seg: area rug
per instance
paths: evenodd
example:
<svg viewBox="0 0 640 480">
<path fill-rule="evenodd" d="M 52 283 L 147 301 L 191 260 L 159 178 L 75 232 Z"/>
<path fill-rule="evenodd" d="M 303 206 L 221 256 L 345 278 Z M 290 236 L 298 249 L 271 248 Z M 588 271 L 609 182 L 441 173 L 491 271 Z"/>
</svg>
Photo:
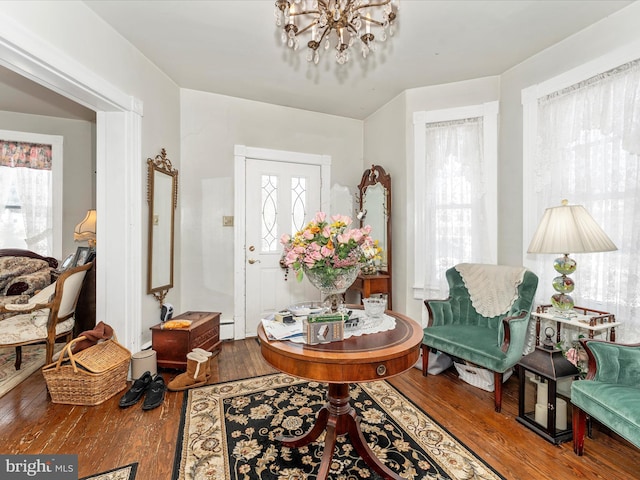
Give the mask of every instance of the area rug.
<svg viewBox="0 0 640 480">
<path fill-rule="evenodd" d="M 0 397 L 4 396 L 8 392 L 27 378 L 33 373 L 45 364 L 46 348 L 44 344 L 42 345 L 26 345 L 22 347 L 22 360 L 20 370 L 16 371 L 14 366 L 15 362 L 15 347 L 0 347 Z"/>
<path fill-rule="evenodd" d="M 138 463 L 134 463 L 121 467 L 116 468 L 112 470 L 94 475 L 84 477 L 79 480 L 134 480 L 137 472 Z"/>
<path fill-rule="evenodd" d="M 276 439 L 277 435 L 301 435 L 313 425 L 316 412 L 325 404 L 326 385 L 306 381 L 283 374 L 274 374 L 189 390 L 185 396 L 173 474 L 173 480 L 227 479 L 238 480 L 258 479 L 285 480 L 315 479 L 323 452 L 324 432 L 317 441 L 298 449 L 282 447 Z M 362 419 L 361 428 L 368 443 L 378 458 L 402 477 L 415 480 L 428 479 L 450 480 L 475 479 L 500 479 L 504 478 L 387 382 L 378 381 L 351 386 L 352 403 Z M 379 475 L 371 471 L 357 454 L 346 435 L 338 438 L 328 478 L 333 480 L 352 479 L 380 479 Z"/>
</svg>

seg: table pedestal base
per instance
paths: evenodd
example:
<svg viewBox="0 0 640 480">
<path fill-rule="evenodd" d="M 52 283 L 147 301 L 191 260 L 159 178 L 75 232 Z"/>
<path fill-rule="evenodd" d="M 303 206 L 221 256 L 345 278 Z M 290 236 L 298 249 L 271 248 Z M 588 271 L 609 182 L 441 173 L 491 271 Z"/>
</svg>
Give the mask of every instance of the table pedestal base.
<svg viewBox="0 0 640 480">
<path fill-rule="evenodd" d="M 325 480 L 328 475 L 338 435 L 348 434 L 353 446 L 364 462 L 385 479 L 404 480 L 400 476 L 381 463 L 367 443 L 360 428 L 360 420 L 350 402 L 349 384 L 343 384 L 329 383 L 328 401 L 319 412 L 315 424 L 309 431 L 302 435 L 294 437 L 285 437 L 281 436 L 277 438 L 285 446 L 295 448 L 302 447 L 316 440 L 322 432 L 326 429 L 324 450 L 317 478 L 319 480 Z"/>
</svg>

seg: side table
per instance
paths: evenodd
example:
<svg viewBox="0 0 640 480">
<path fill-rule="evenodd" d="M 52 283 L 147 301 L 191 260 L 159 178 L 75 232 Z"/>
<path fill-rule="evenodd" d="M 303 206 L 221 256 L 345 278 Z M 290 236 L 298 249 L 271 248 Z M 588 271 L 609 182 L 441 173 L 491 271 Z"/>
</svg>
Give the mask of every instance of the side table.
<svg viewBox="0 0 640 480">
<path fill-rule="evenodd" d="M 186 355 L 195 348 L 200 348 L 212 352 L 217 352 L 220 348 L 220 312 L 201 312 L 189 311 L 172 318 L 175 320 L 191 320 L 191 324 L 188 328 L 176 329 L 163 329 L 161 324 L 151 327 L 152 335 L 152 348 L 157 352 L 157 367 L 185 370 L 187 363 Z"/>
<path fill-rule="evenodd" d="M 540 324 L 542 319 L 556 322 L 556 341 L 560 343 L 562 325 L 579 329 L 588 330 L 588 338 L 594 338 L 594 333 L 605 331 L 608 341 L 615 341 L 615 327 L 621 325 L 621 322 L 617 322 L 613 314 L 601 311 L 576 306 L 574 309 L 576 313 L 569 317 L 562 316 L 556 312 L 553 311 L 551 305 L 542 305 L 537 307 L 536 312 L 532 312 L 531 315 L 536 321 L 536 346 L 540 344 Z"/>
<path fill-rule="evenodd" d="M 391 275 L 383 273 L 377 273 L 370 275 L 360 273 L 348 290 L 359 292 L 362 298 L 367 298 L 374 294 L 387 294 L 387 309 L 392 310 L 391 279 Z"/>
<path fill-rule="evenodd" d="M 387 311 L 388 315 L 395 317 L 397 326 L 392 330 L 369 335 L 353 336 L 343 341 L 314 345 L 282 341 L 269 340 L 261 323 L 258 330 L 262 356 L 273 367 L 285 373 L 310 380 L 327 383 L 327 402 L 317 414 L 315 424 L 307 432 L 293 437 L 281 436 L 275 438 L 290 449 L 302 447 L 314 441 L 324 432 L 324 448 L 316 479 L 327 480 L 331 466 L 337 437 L 347 433 L 353 446 L 365 463 L 386 480 L 404 480 L 380 460 L 366 441 L 360 426 L 360 420 L 351 402 L 349 384 L 382 380 L 402 373 L 411 368 L 419 357 L 423 334 L 421 325 L 399 313 Z"/>
</svg>

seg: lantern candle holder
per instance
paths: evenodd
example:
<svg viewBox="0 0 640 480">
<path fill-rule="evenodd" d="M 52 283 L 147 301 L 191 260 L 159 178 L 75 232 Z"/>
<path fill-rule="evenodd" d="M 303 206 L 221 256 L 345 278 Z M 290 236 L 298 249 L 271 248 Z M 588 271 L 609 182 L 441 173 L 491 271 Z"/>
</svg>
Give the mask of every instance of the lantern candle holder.
<svg viewBox="0 0 640 480">
<path fill-rule="evenodd" d="M 536 346 L 533 352 L 523 357 L 518 364 L 519 374 L 519 413 L 517 421 L 531 429 L 551 443 L 557 444 L 570 440 L 572 436 L 572 425 L 570 395 L 570 388 L 571 382 L 579 377 L 579 370 L 565 358 L 561 350 L 555 347 L 552 339 L 556 332 L 550 327 L 546 327 L 545 334 L 546 338 L 542 345 Z"/>
</svg>

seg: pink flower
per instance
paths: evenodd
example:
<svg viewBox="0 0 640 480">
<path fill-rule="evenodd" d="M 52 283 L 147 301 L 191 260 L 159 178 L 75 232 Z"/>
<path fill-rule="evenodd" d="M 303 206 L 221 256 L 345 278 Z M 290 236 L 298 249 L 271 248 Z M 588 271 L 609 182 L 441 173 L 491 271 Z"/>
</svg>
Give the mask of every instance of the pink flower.
<svg viewBox="0 0 640 480">
<path fill-rule="evenodd" d="M 352 222 L 351 218 L 345 215 L 335 215 L 331 217 L 332 222 L 335 223 L 343 223 L 344 225 L 348 225 Z"/>
<path fill-rule="evenodd" d="M 326 238 L 329 238 L 331 235 L 331 230 L 329 226 L 328 225 L 324 227 L 322 231 L 322 235 Z"/>
<path fill-rule="evenodd" d="M 351 230 L 351 236 L 356 243 L 360 243 L 362 241 L 363 237 L 364 236 L 362 231 L 359 229 L 355 229 L 357 230 Z"/>
<path fill-rule="evenodd" d="M 323 246 L 320 251 L 322 256 L 326 258 L 326 257 L 330 257 L 333 255 L 334 251 L 334 250 L 327 247 L 328 246 Z"/>
<path fill-rule="evenodd" d="M 309 240 L 313 239 L 313 233 L 308 229 L 307 229 L 302 233 L 302 237 L 307 240 Z"/>
<path fill-rule="evenodd" d="M 288 234 L 283 234 L 280 239 L 280 243 L 284 245 L 288 244 L 291 240 L 291 236 Z"/>
<path fill-rule="evenodd" d="M 578 356 L 578 353 L 575 348 L 570 348 L 566 353 L 566 357 L 569 362 L 571 362 L 576 367 L 579 359 Z"/>
<path fill-rule="evenodd" d="M 316 223 L 320 223 L 324 222 L 326 217 L 326 213 L 322 212 L 317 212 L 315 216 L 315 221 Z"/>
</svg>

